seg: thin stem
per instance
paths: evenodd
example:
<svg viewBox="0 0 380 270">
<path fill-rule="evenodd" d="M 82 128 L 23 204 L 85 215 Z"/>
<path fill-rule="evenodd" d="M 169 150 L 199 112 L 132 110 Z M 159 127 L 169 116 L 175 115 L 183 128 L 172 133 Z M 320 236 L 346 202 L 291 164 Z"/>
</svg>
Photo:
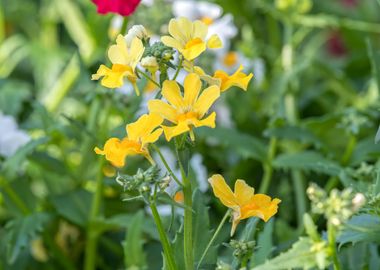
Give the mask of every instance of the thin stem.
<svg viewBox="0 0 380 270">
<path fill-rule="evenodd" d="M 262 181 L 259 189 L 259 193 L 265 193 L 268 191 L 270 183 L 272 178 L 273 170 L 272 161 L 275 155 L 277 143 L 277 139 L 273 137 L 270 140 L 270 141 L 267 160 L 264 165 L 264 173 Z"/>
<path fill-rule="evenodd" d="M 194 265 L 193 250 L 193 241 L 192 236 L 193 238 L 192 217 L 192 190 L 191 183 L 187 177 L 185 172 L 179 155 L 179 150 L 176 144 L 176 155 L 178 160 L 182 178 L 183 180 L 183 188 L 185 209 L 184 212 L 184 248 L 185 270 L 193 270 Z"/>
<path fill-rule="evenodd" d="M 158 230 L 163 249 L 168 267 L 169 270 L 174 270 L 178 269 L 175 262 L 173 255 L 173 252 L 164 229 L 156 206 L 154 202 L 150 202 L 150 206 L 153 216 L 155 222 Z"/>
<path fill-rule="evenodd" d="M 103 158 L 99 163 L 99 170 L 98 175 L 96 181 L 96 185 L 95 192 L 92 203 L 90 212 L 88 228 L 87 229 L 88 232 L 87 237 L 85 252 L 85 263 L 84 270 L 94 270 L 96 263 L 96 258 L 97 240 L 99 235 L 98 231 L 93 225 L 96 220 L 99 213 L 101 203 L 103 187 L 103 173 L 102 169 L 103 165 Z"/>
<path fill-rule="evenodd" d="M 128 18 L 126 15 L 123 19 L 123 22 L 120 30 L 120 34 L 125 35 L 128 23 Z"/>
<path fill-rule="evenodd" d="M 295 191 L 296 203 L 297 207 L 297 211 L 298 229 L 301 231 L 303 227 L 303 216 L 305 212 L 306 214 L 306 205 L 305 186 L 305 182 L 301 172 L 298 170 L 293 170 L 292 173 L 292 178 L 293 184 Z"/>
<path fill-rule="evenodd" d="M 331 255 L 332 255 L 334 270 L 339 270 L 341 269 L 339 260 L 337 255 L 336 242 L 336 229 L 334 225 L 329 222 L 328 225 L 328 232 L 327 230 L 328 236 L 328 241 L 330 249 L 332 253 Z"/>
<path fill-rule="evenodd" d="M 183 185 L 179 179 L 177 177 L 169 166 L 167 162 L 159 148 L 156 145 L 152 144 L 151 145 L 158 154 L 165 167 L 169 173 L 173 178 L 178 185 L 182 187 Z"/>
<path fill-rule="evenodd" d="M 209 249 L 215 240 L 224 224 L 229 216 L 230 216 L 230 211 L 227 211 L 217 228 L 209 242 L 207 246 L 202 254 L 202 255 L 198 263 L 197 268 L 198 270 L 200 266 L 205 256 L 206 256 Z"/>
<path fill-rule="evenodd" d="M 13 202 L 20 210 L 24 215 L 27 215 L 31 213 L 31 212 L 20 197 L 19 196 L 13 189 L 5 179 L 1 178 L 0 179 L 0 183 L 1 187 Z"/>
<path fill-rule="evenodd" d="M 137 68 L 136 67 L 136 72 L 140 75 L 144 76 L 145 78 L 149 80 L 156 85 L 156 86 L 161 87 L 159 83 L 152 79 L 151 76 L 148 75 L 142 71 Z"/>
<path fill-rule="evenodd" d="M 177 68 L 176 72 L 173 78 L 172 79 L 172 80 L 176 80 L 177 77 L 182 66 L 183 60 L 182 56 L 181 58 L 180 56 L 180 60 L 178 65 Z"/>
</svg>

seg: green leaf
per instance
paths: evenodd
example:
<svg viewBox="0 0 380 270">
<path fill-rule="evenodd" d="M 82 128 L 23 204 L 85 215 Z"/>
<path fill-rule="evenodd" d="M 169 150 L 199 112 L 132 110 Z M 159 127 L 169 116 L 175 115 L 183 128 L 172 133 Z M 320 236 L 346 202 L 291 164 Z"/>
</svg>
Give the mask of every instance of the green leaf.
<svg viewBox="0 0 380 270">
<path fill-rule="evenodd" d="M 358 165 L 364 161 L 373 160 L 377 160 L 377 159 L 380 154 L 380 145 L 376 145 L 373 140 L 373 137 L 366 139 L 359 142 L 356 146 L 354 150 L 350 159 L 350 164 L 353 165 Z"/>
<path fill-rule="evenodd" d="M 295 126 L 286 126 L 282 127 L 278 127 L 269 129 L 265 131 L 264 135 L 268 136 L 269 137 L 275 137 L 281 139 L 285 139 L 297 141 L 304 143 L 309 143 L 314 145 L 317 147 L 321 147 L 322 143 L 317 136 L 316 136 L 311 132 L 307 129 Z"/>
<path fill-rule="evenodd" d="M 272 238 L 274 226 L 274 219 L 272 218 L 269 222 L 265 224 L 263 232 L 262 232 L 258 235 L 257 246 L 257 251 L 254 252 L 251 260 L 253 260 L 255 264 L 261 264 L 265 262 L 267 258 L 269 258 L 274 248 L 273 245 L 273 238 Z"/>
<path fill-rule="evenodd" d="M 132 220 L 128 226 L 128 229 L 126 235 L 126 240 L 123 244 L 124 248 L 124 262 L 126 268 L 134 268 L 143 269 L 146 265 L 146 256 L 144 252 L 142 239 L 143 231 L 144 215 L 142 211 L 135 214 Z"/>
<path fill-rule="evenodd" d="M 337 240 L 341 246 L 347 243 L 351 243 L 354 244 L 360 242 L 364 242 L 371 243 L 373 242 L 380 243 L 380 217 L 373 215 L 366 214 L 362 214 L 352 217 L 346 224 L 342 232 L 339 236 Z"/>
<path fill-rule="evenodd" d="M 5 227 L 7 231 L 6 242 L 7 240 L 7 259 L 10 264 L 13 264 L 16 260 L 22 249 L 28 247 L 30 241 L 34 239 L 43 229 L 50 219 L 50 216 L 46 213 L 33 213 L 33 214 L 15 219 L 7 223 Z"/>
<path fill-rule="evenodd" d="M 305 269 L 309 269 L 317 266 L 316 260 L 316 256 L 315 252 L 310 251 L 313 244 L 312 239 L 305 237 L 301 237 L 289 250 L 272 259 L 261 265 L 255 267 L 250 270 L 274 270 L 295 269 L 300 268 Z"/>
<path fill-rule="evenodd" d="M 214 129 L 204 128 L 197 130 L 197 135 L 205 139 L 207 138 L 209 140 L 214 144 L 222 145 L 231 149 L 240 155 L 244 158 L 252 158 L 260 161 L 264 161 L 266 157 L 266 146 L 264 142 L 248 134 L 242 133 L 234 129 L 231 129 L 218 127 Z"/>
<path fill-rule="evenodd" d="M 1 111 L 5 114 L 10 114 L 16 116 L 22 111 L 23 107 L 23 103 L 31 97 L 31 88 L 29 84 L 17 81 L 9 80 L 2 84 L 1 83 L 0 100 L 0 105 Z"/>
<path fill-rule="evenodd" d="M 313 171 L 318 173 L 322 173 L 334 176 L 337 176 L 343 169 L 335 162 L 328 159 L 324 157 L 320 154 L 316 152 L 310 151 L 304 151 L 306 152 L 294 153 L 288 153 L 279 155 L 273 162 L 273 166 L 277 168 L 288 169 L 297 169 L 309 171 Z"/>
<path fill-rule="evenodd" d="M 57 211 L 61 216 L 74 223 L 83 227 L 87 224 L 89 216 L 89 209 L 91 208 L 92 194 L 85 190 L 79 189 L 80 190 L 71 191 L 67 193 L 50 198 L 52 202 Z"/>
</svg>

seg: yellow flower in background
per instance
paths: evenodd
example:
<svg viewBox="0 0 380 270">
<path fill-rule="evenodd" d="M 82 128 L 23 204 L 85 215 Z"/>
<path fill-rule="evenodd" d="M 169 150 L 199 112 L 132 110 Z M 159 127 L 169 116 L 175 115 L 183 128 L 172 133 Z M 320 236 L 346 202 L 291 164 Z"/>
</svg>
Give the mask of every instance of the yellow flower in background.
<svg viewBox="0 0 380 270">
<path fill-rule="evenodd" d="M 222 43 L 219 37 L 216 34 L 212 35 L 206 42 L 206 38 L 208 33 L 208 26 L 204 22 L 197 20 L 193 22 L 186 18 L 182 17 L 176 19 L 171 19 L 169 23 L 168 29 L 170 36 L 164 36 L 160 39 L 166 46 L 172 47 L 176 49 L 183 55 L 185 59 L 190 61 L 197 57 L 204 51 L 208 48 L 216 49 L 222 47 Z"/>
<path fill-rule="evenodd" d="M 185 79 L 184 84 L 184 96 L 182 96 L 179 85 L 174 81 L 170 81 L 168 80 L 163 83 L 162 96 L 169 102 L 167 103 L 161 100 L 150 100 L 148 103 L 149 112 L 153 113 L 157 113 L 167 120 L 176 125 L 173 126 L 163 126 L 166 139 L 169 141 L 174 137 L 183 133 L 190 131 L 190 136 L 193 141 L 194 139 L 193 127 L 207 126 L 213 128 L 215 127 L 215 121 L 216 113 L 212 112 L 207 118 L 203 118 L 211 106 L 220 95 L 219 87 L 215 86 L 211 86 L 205 89 L 201 92 L 202 83 L 198 75 L 194 73 L 190 73 Z"/>
<path fill-rule="evenodd" d="M 227 184 L 222 175 L 216 174 L 209 178 L 208 180 L 212 187 L 215 195 L 226 206 L 232 210 L 232 221 L 231 236 L 233 235 L 240 221 L 252 217 L 258 217 L 266 222 L 275 214 L 278 212 L 278 204 L 282 201 L 276 198 L 272 200 L 269 196 L 262 194 L 254 194 L 254 189 L 251 187 L 243 180 L 238 179 L 235 183 L 235 189 L 233 193 L 231 189 Z"/>
<path fill-rule="evenodd" d="M 246 91 L 249 83 L 253 76 L 253 74 L 251 73 L 247 75 L 242 72 L 244 66 L 240 66 L 236 72 L 231 75 L 229 75 L 225 72 L 221 70 L 216 70 L 213 76 L 208 75 L 201 67 L 193 65 L 193 64 L 185 60 L 184 64 L 184 68 L 189 72 L 193 72 L 200 76 L 200 78 L 210 85 L 217 85 L 220 89 L 221 92 L 223 92 L 234 86 L 238 87 Z"/>
<path fill-rule="evenodd" d="M 142 42 L 137 36 L 133 39 L 129 48 L 127 46 L 126 40 L 122 35 L 118 35 L 116 41 L 116 45 L 111 46 L 108 51 L 108 56 L 112 64 L 111 69 L 103 65 L 100 66 L 97 73 L 92 75 L 92 80 L 97 80 L 103 77 L 101 81 L 102 85 L 108 88 L 118 88 L 122 86 L 124 82 L 124 76 L 132 83 L 137 95 L 139 95 L 139 91 L 136 84 L 137 78 L 135 71 L 135 69 L 140 60 L 142 56 L 144 51 L 144 47 Z"/>
<path fill-rule="evenodd" d="M 227 90 L 233 86 L 236 86 L 246 91 L 249 83 L 253 76 L 253 74 L 251 73 L 247 75 L 246 74 L 242 72 L 244 66 L 240 66 L 238 70 L 234 73 L 232 75 L 228 75 L 225 71 L 219 70 L 215 71 L 213 78 L 218 79 L 220 79 L 220 88 L 222 92 L 226 91 Z"/>
<path fill-rule="evenodd" d="M 155 164 L 149 153 L 147 146 L 150 143 L 156 142 L 162 133 L 162 129 L 157 127 L 161 125 L 163 121 L 163 119 L 159 114 L 148 114 L 143 115 L 135 122 L 127 125 L 126 128 L 127 136 L 121 140 L 117 138 L 112 138 L 108 139 L 104 146 L 103 151 L 97 147 L 94 149 L 97 154 L 101 155 L 105 155 L 107 160 L 117 167 L 123 167 L 125 164 L 125 158 L 130 155 L 142 155 L 146 158 L 153 164 Z"/>
</svg>

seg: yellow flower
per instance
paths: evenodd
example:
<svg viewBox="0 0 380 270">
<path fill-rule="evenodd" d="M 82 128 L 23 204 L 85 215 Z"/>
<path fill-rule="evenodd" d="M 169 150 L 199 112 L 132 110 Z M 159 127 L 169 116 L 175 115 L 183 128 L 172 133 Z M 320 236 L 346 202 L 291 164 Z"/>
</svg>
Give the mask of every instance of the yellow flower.
<svg viewBox="0 0 380 270">
<path fill-rule="evenodd" d="M 177 19 L 171 19 L 169 23 L 168 31 L 171 36 L 164 36 L 160 39 L 166 46 L 172 47 L 176 49 L 183 55 L 186 60 L 192 60 L 200 55 L 204 51 L 206 50 L 206 47 L 211 48 L 222 48 L 222 43 L 219 37 L 216 34 L 212 35 L 206 42 L 206 38 L 208 31 L 208 26 L 203 22 L 198 20 L 193 22 L 186 18 L 181 17 Z"/>
<path fill-rule="evenodd" d="M 249 83 L 253 76 L 253 74 L 251 73 L 247 75 L 241 71 L 243 70 L 243 66 L 240 66 L 238 70 L 233 74 L 229 75 L 225 72 L 221 70 L 216 70 L 213 76 L 208 75 L 203 69 L 198 66 L 196 66 L 189 62 L 185 60 L 184 65 L 185 70 L 190 71 L 188 72 L 193 72 L 200 76 L 200 78 L 210 85 L 217 85 L 220 89 L 221 92 L 223 92 L 234 86 L 241 88 L 246 91 Z"/>
<path fill-rule="evenodd" d="M 203 118 L 211 106 L 220 95 L 220 89 L 216 86 L 211 86 L 205 89 L 200 93 L 202 84 L 198 75 L 194 73 L 190 73 L 185 79 L 184 84 L 184 96 L 182 96 L 179 85 L 174 81 L 170 81 L 168 80 L 163 83 L 162 94 L 169 104 L 161 100 L 150 100 L 148 103 L 149 112 L 154 113 L 158 113 L 164 118 L 176 125 L 174 126 L 163 126 L 165 136 L 168 141 L 173 137 L 186 132 L 190 131 L 191 140 L 194 140 L 193 128 L 195 127 L 208 126 L 214 129 L 216 113 L 212 112 L 207 118 Z"/>
<path fill-rule="evenodd" d="M 163 119 L 160 115 L 152 113 L 154 114 L 146 114 L 142 116 L 135 122 L 126 126 L 127 136 L 121 140 L 117 138 L 112 138 L 108 139 L 104 146 L 103 150 L 95 147 L 94 151 L 98 154 L 105 155 L 107 160 L 117 167 L 123 167 L 125 164 L 125 158 L 130 155 L 142 155 L 148 159 L 153 164 L 155 164 L 149 153 L 147 146 L 150 143 L 156 142 L 162 133 L 162 129 L 157 127 L 163 123 Z"/>
<path fill-rule="evenodd" d="M 253 76 L 252 72 L 248 75 L 242 72 L 244 66 L 240 66 L 238 70 L 234 73 L 232 75 L 228 75 L 225 71 L 219 70 L 215 71 L 213 78 L 218 79 L 220 79 L 220 88 L 222 92 L 226 91 L 227 90 L 232 86 L 236 86 L 243 89 L 245 91 L 247 90 L 248 84 Z"/>
<path fill-rule="evenodd" d="M 135 89 L 137 95 L 139 95 L 139 91 L 136 84 L 137 78 L 135 71 L 135 69 L 142 56 L 144 51 L 144 47 L 142 42 L 137 36 L 132 40 L 130 48 L 127 47 L 126 40 L 122 35 L 118 35 L 116 41 L 116 45 L 111 46 L 108 51 L 108 56 L 112 64 L 113 64 L 111 69 L 103 65 L 100 66 L 96 74 L 92 74 L 92 80 L 97 80 L 103 77 L 101 84 L 106 87 L 111 88 L 117 88 L 122 86 L 124 77 L 126 77 L 131 82 Z"/>
<path fill-rule="evenodd" d="M 276 198 L 272 200 L 269 196 L 262 194 L 254 194 L 254 189 L 246 184 L 246 181 L 238 179 L 235 183 L 235 188 L 234 193 L 226 183 L 222 175 L 216 174 L 209 178 L 208 180 L 212 187 L 215 195 L 226 206 L 232 210 L 232 221 L 231 236 L 233 235 L 239 222 L 244 219 L 255 216 L 260 218 L 266 222 L 275 214 L 277 214 L 278 204 L 282 201 Z"/>
</svg>

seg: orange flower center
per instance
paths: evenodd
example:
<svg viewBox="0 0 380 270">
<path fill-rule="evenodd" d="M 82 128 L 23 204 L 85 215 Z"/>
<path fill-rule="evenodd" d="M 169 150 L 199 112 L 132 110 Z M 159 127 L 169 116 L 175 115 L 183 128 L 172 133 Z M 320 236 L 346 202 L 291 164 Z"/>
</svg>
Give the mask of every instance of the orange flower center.
<svg viewBox="0 0 380 270">
<path fill-rule="evenodd" d="M 186 43 L 185 48 L 186 49 L 188 49 L 194 46 L 195 46 L 199 45 L 203 43 L 202 39 L 198 38 L 193 38 L 195 39 L 192 39 Z"/>
<path fill-rule="evenodd" d="M 186 112 L 178 115 L 177 117 L 177 121 L 179 122 L 186 121 L 190 124 L 191 124 L 191 120 L 195 118 L 196 119 L 198 119 L 198 113 L 190 111 L 188 112 Z"/>
<path fill-rule="evenodd" d="M 207 17 L 202 17 L 200 20 L 204 23 L 209 26 L 210 25 L 215 21 L 210 17 L 205 16 Z"/>
<path fill-rule="evenodd" d="M 228 52 L 223 58 L 223 64 L 228 67 L 232 67 L 232 66 L 236 65 L 236 64 L 238 61 L 238 56 L 236 52 Z"/>
</svg>

